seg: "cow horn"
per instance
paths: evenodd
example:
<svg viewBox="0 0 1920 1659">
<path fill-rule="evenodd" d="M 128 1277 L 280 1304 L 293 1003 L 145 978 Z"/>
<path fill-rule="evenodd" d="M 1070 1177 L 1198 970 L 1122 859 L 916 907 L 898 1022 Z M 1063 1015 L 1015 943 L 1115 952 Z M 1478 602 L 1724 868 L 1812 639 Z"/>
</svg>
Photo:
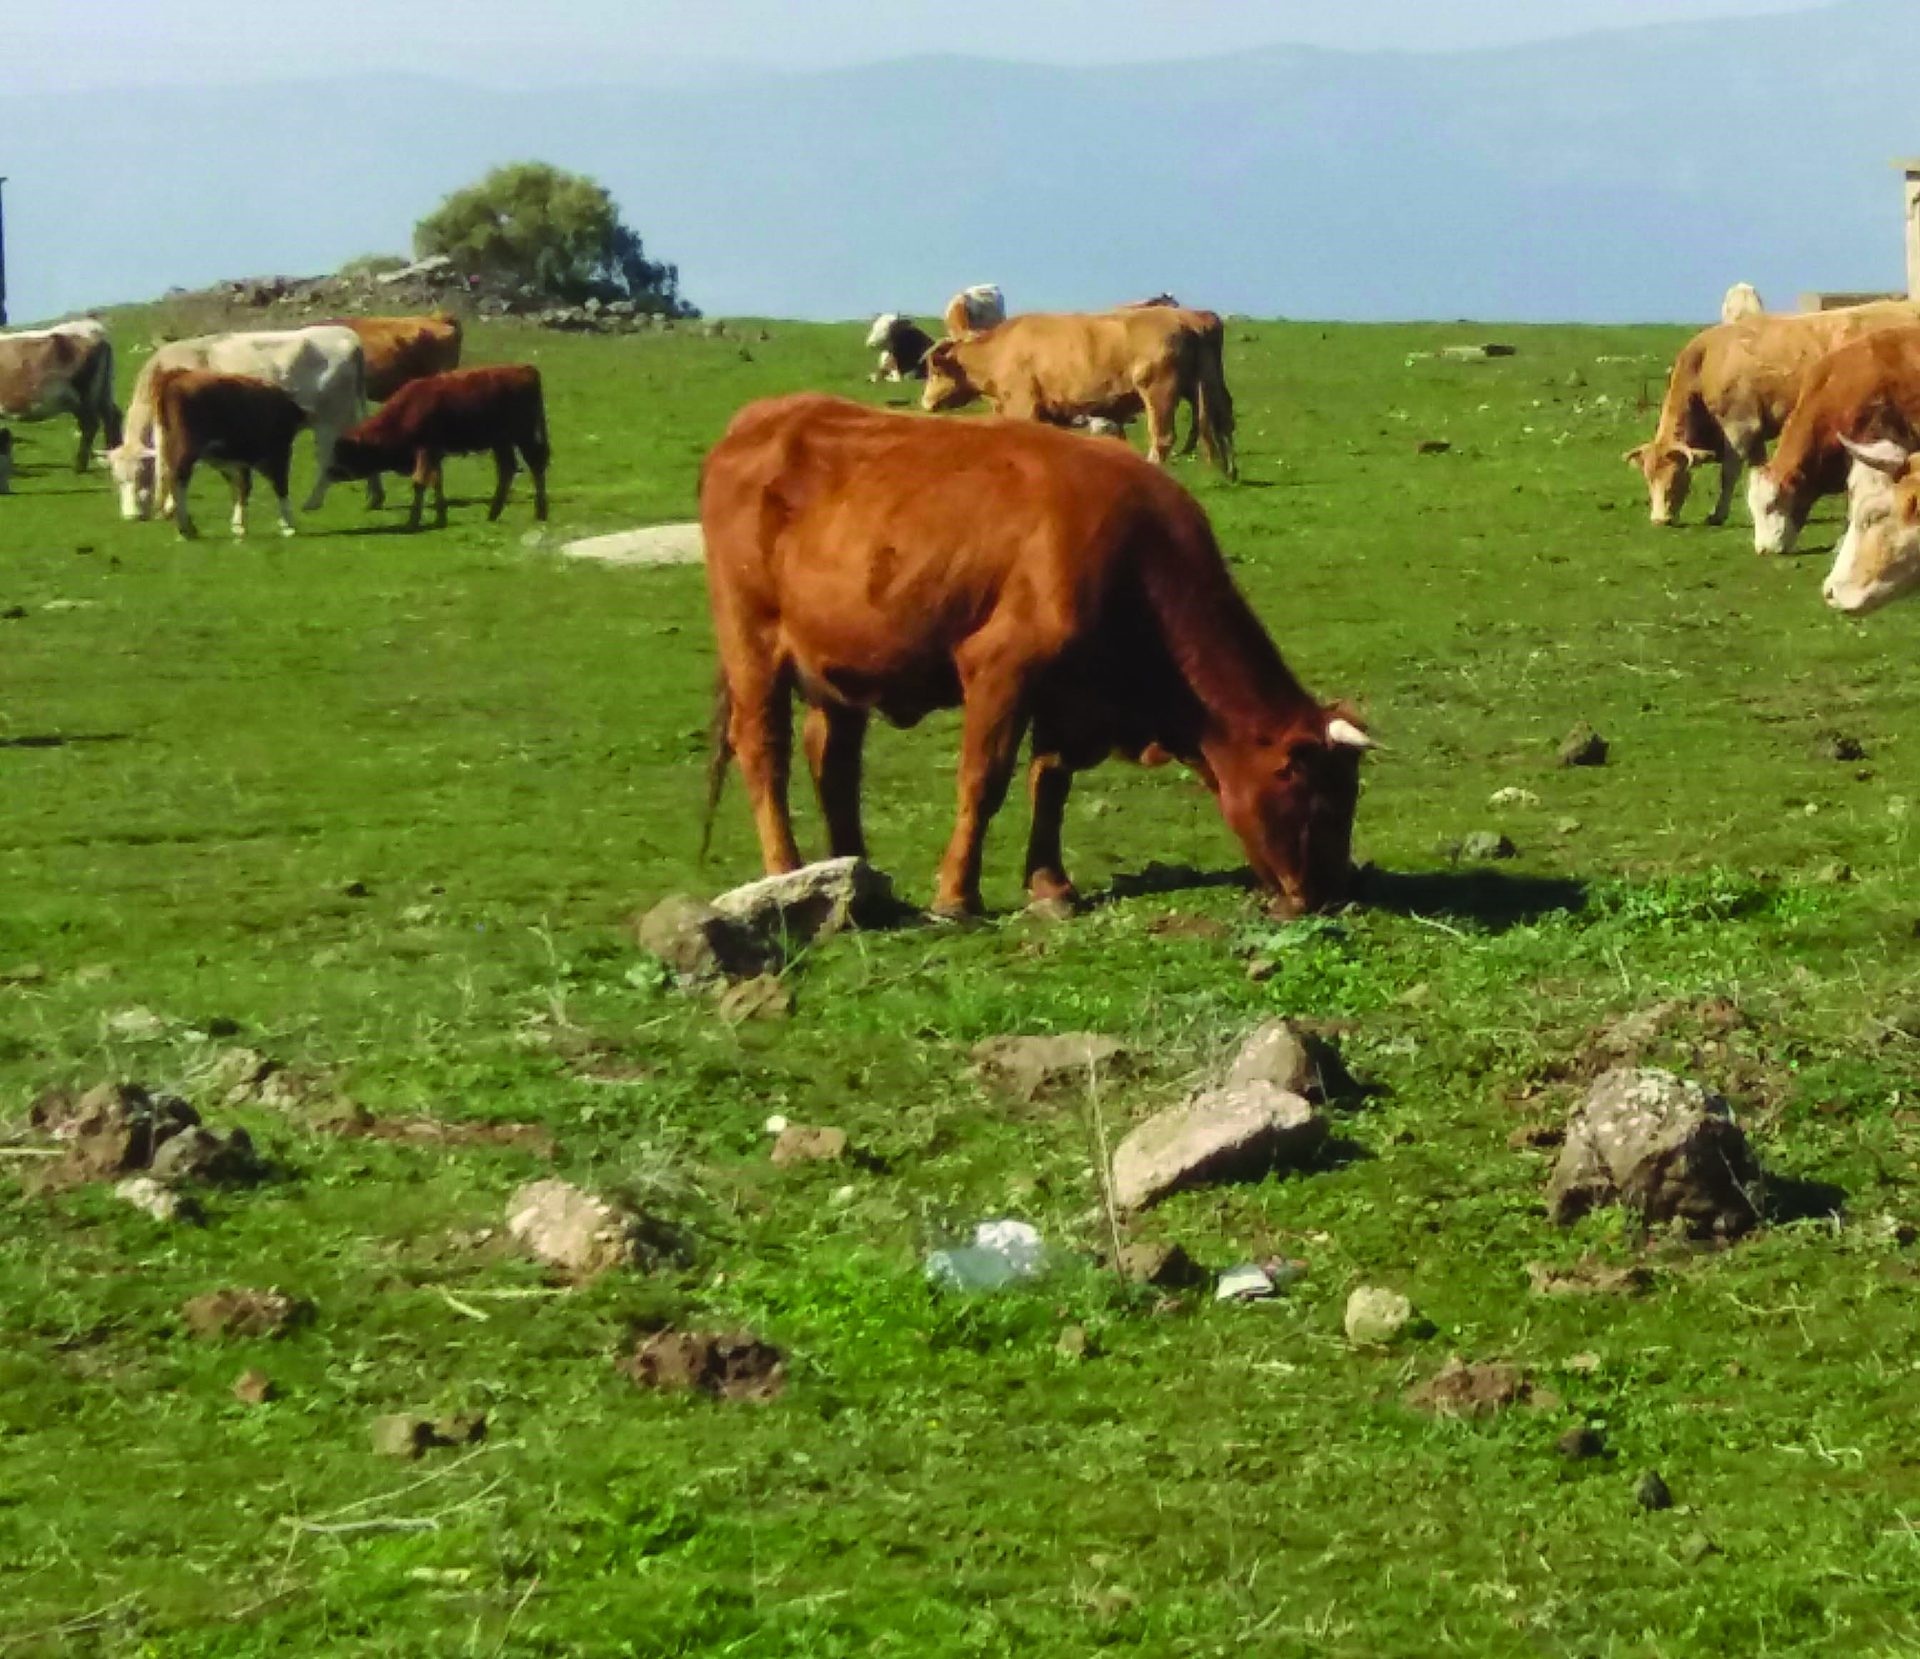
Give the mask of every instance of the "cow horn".
<svg viewBox="0 0 1920 1659">
<path fill-rule="evenodd" d="M 1344 717 L 1336 717 L 1329 721 L 1326 731 L 1327 742 L 1335 745 L 1352 747 L 1363 751 L 1377 748 L 1374 740 L 1359 726 Z"/>
<path fill-rule="evenodd" d="M 1913 453 L 1891 438 L 1880 438 L 1868 443 L 1859 443 L 1843 435 L 1841 441 L 1854 459 L 1875 470 L 1898 478 L 1905 470 Z"/>
</svg>

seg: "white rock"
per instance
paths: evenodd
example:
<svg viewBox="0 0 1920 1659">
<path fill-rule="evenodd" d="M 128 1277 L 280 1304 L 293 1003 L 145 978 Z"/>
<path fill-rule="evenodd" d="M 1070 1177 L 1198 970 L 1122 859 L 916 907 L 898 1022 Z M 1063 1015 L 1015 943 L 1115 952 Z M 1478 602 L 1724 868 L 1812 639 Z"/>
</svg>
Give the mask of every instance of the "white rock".
<svg viewBox="0 0 1920 1659">
<path fill-rule="evenodd" d="M 1392 1290 L 1375 1287 L 1360 1287 L 1352 1292 L 1345 1307 L 1344 1326 L 1348 1341 L 1357 1346 L 1383 1346 L 1391 1342 L 1405 1329 L 1412 1316 L 1412 1305 L 1406 1296 Z"/>
<path fill-rule="evenodd" d="M 1257 1179 L 1276 1168 L 1299 1165 L 1310 1159 L 1326 1134 L 1327 1124 L 1308 1101 L 1262 1080 L 1212 1091 L 1149 1119 L 1130 1133 L 1112 1154 L 1113 1199 L 1121 1209 L 1140 1209 L 1181 1188 L 1231 1179 Z"/>
</svg>

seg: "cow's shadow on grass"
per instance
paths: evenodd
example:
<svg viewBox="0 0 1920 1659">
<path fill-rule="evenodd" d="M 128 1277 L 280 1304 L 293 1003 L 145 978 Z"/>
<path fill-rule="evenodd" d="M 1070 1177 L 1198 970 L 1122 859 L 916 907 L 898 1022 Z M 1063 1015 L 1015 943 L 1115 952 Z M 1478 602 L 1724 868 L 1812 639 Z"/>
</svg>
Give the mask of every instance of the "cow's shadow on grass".
<svg viewBox="0 0 1920 1659">
<path fill-rule="evenodd" d="M 1493 932 L 1534 922 L 1550 915 L 1578 913 L 1587 904 L 1587 885 L 1575 879 L 1513 875 L 1489 869 L 1395 872 L 1368 865 L 1356 871 L 1353 896 L 1358 905 L 1394 914 L 1468 923 Z"/>
<path fill-rule="evenodd" d="M 29 734 L 13 736 L 0 736 L 0 750 L 56 749 L 72 746 L 107 744 L 128 741 L 132 734 L 119 732 L 73 734 Z"/>
<path fill-rule="evenodd" d="M 1255 884 L 1251 872 L 1246 867 L 1224 870 L 1203 870 L 1187 865 L 1166 865 L 1156 861 L 1135 872 L 1122 872 L 1114 875 L 1106 889 L 1087 896 L 1083 903 L 1090 911 L 1138 898 L 1214 889 L 1252 890 Z"/>
<path fill-rule="evenodd" d="M 1846 1198 L 1845 1189 L 1830 1182 L 1784 1175 L 1770 1171 L 1766 1175 L 1761 1209 L 1766 1221 L 1777 1224 L 1799 1221 L 1836 1219 L 1842 1215 Z"/>
</svg>

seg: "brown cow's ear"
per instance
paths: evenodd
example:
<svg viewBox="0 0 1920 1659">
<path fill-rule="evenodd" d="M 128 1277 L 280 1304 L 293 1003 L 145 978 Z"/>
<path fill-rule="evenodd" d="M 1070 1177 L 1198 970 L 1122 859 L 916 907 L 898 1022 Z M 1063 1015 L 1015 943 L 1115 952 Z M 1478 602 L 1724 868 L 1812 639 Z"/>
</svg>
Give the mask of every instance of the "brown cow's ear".
<svg viewBox="0 0 1920 1659">
<path fill-rule="evenodd" d="M 1622 458 L 1626 463 L 1638 467 L 1642 465 L 1644 456 L 1650 446 L 1646 444 L 1640 444 L 1623 452 Z"/>
</svg>

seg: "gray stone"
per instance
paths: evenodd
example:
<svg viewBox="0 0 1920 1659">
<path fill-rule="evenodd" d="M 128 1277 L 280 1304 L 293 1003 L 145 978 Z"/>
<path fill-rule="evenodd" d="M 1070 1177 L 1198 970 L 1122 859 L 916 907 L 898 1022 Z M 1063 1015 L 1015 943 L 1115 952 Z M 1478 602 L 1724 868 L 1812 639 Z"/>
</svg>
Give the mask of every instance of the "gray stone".
<svg viewBox="0 0 1920 1659">
<path fill-rule="evenodd" d="M 715 897 L 713 907 L 720 915 L 767 938 L 781 941 L 790 948 L 847 928 L 881 925 L 896 918 L 900 909 L 889 877 L 860 857 L 845 857 L 811 864 L 795 872 L 767 877 Z"/>
<path fill-rule="evenodd" d="M 1479 861 L 1507 860 L 1518 856 L 1517 845 L 1503 833 L 1488 831 L 1478 831 L 1470 834 L 1460 843 L 1459 853 L 1462 860 Z"/>
<path fill-rule="evenodd" d="M 1482 344 L 1460 344 L 1441 347 L 1440 354 L 1442 358 L 1453 361 L 1479 361 L 1516 355 L 1516 348 L 1509 344 L 1491 342 Z"/>
<path fill-rule="evenodd" d="M 665 898 L 639 919 L 636 930 L 640 947 L 658 958 L 684 980 L 705 981 L 720 978 L 749 978 L 778 969 L 781 955 L 772 942 L 746 924 L 689 895 L 677 894 Z"/>
<path fill-rule="evenodd" d="M 1265 1083 L 1285 1092 L 1312 1099 L 1319 1097 L 1319 1072 L 1306 1038 L 1286 1019 L 1265 1021 L 1243 1042 L 1228 1071 L 1224 1086 L 1234 1089 L 1255 1083 Z"/>
<path fill-rule="evenodd" d="M 1344 1317 L 1344 1329 L 1349 1342 L 1357 1346 L 1384 1346 L 1390 1344 L 1406 1329 L 1412 1318 L 1412 1304 L 1403 1294 L 1384 1288 L 1363 1286 L 1354 1290 L 1347 1301 Z"/>
<path fill-rule="evenodd" d="M 779 1132 L 772 1147 L 771 1160 L 777 1166 L 784 1167 L 802 1163 L 839 1161 L 848 1154 L 849 1139 L 845 1131 L 836 1128 L 789 1125 Z"/>
<path fill-rule="evenodd" d="M 1205 1282 L 1207 1275 L 1180 1244 L 1149 1241 L 1137 1241 L 1121 1246 L 1117 1263 L 1118 1273 L 1130 1283 L 1170 1290 L 1193 1288 Z"/>
<path fill-rule="evenodd" d="M 1558 752 L 1559 764 L 1568 767 L 1594 767 L 1606 764 L 1609 753 L 1609 743 L 1584 722 L 1575 727 L 1561 745 Z"/>
<path fill-rule="evenodd" d="M 1657 1471 L 1648 1470 L 1642 1476 L 1636 1488 L 1636 1502 L 1647 1511 L 1663 1511 L 1673 1507 L 1673 1497 L 1667 1484 Z"/>
<path fill-rule="evenodd" d="M 153 1178 L 171 1186 L 189 1182 L 243 1184 L 259 1180 L 265 1171 L 245 1130 L 237 1127 L 223 1135 L 196 1124 L 167 1139 L 154 1153 L 150 1167 Z"/>
<path fill-rule="evenodd" d="M 1662 1071 L 1621 1067 L 1597 1079 L 1569 1121 L 1566 1138 L 1547 1195 L 1554 1220 L 1565 1225 L 1594 1207 L 1617 1202 L 1635 1210 L 1651 1225 L 1677 1223 L 1696 1236 L 1738 1236 L 1760 1220 L 1761 1173 L 1744 1135 L 1732 1119 L 1726 1102 L 1694 1083 Z"/>
<path fill-rule="evenodd" d="M 1145 1207 L 1182 1188 L 1232 1179 L 1256 1179 L 1276 1169 L 1302 1165 L 1310 1159 L 1326 1136 L 1327 1124 L 1307 1100 L 1261 1081 L 1212 1091 L 1155 1116 L 1132 1131 L 1113 1152 L 1113 1193 L 1116 1204 L 1127 1211 Z"/>
<path fill-rule="evenodd" d="M 546 1179 L 524 1185 L 514 1193 L 507 1209 L 508 1232 L 540 1261 L 576 1279 L 586 1280 L 635 1260 L 636 1220 L 621 1208 L 560 1179 Z"/>
</svg>

